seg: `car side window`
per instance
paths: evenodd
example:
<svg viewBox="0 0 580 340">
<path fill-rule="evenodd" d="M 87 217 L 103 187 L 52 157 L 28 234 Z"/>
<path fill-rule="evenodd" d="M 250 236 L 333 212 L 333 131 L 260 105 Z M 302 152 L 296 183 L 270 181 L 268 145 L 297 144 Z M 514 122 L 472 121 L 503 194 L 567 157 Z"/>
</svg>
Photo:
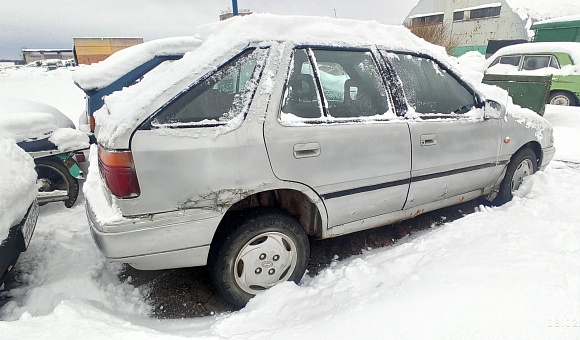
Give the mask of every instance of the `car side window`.
<svg viewBox="0 0 580 340">
<path fill-rule="evenodd" d="M 550 63 L 548 67 L 558 69 L 560 69 L 560 65 L 556 57 L 552 56 L 551 55 Z"/>
<path fill-rule="evenodd" d="M 264 58 L 264 51 L 260 49 L 248 49 L 227 63 L 212 74 L 186 91 L 159 113 L 152 121 L 152 126 L 172 124 L 176 125 L 196 123 L 206 125 L 224 124 L 229 120 L 245 111 L 249 105 L 252 96 L 257 85 L 257 80 Z"/>
<path fill-rule="evenodd" d="M 459 113 L 463 113 L 467 112 L 477 105 L 475 95 L 471 92 L 453 76 L 431 59 L 417 56 L 400 53 L 388 53 L 387 55 L 390 63 L 399 77 L 408 103 L 417 113 L 438 113 L 442 114 Z"/>
<path fill-rule="evenodd" d="M 375 116 L 382 115 L 389 110 L 386 90 L 374 60 L 370 52 L 364 51 L 328 50 L 314 49 L 313 52 L 318 70 L 318 75 L 326 101 L 329 115 L 336 118 L 351 118 Z"/>
<path fill-rule="evenodd" d="M 354 118 L 382 116 L 389 111 L 387 92 L 373 57 L 370 51 L 307 49 L 297 49 L 294 54 L 294 58 L 288 80 L 281 110 L 283 114 L 290 114 L 302 118 Z M 322 100 L 315 81 L 317 79 L 322 91 Z M 315 63 L 316 73 L 312 67 L 311 60 Z"/>
<path fill-rule="evenodd" d="M 282 106 L 282 114 L 290 114 L 302 118 L 320 118 L 323 114 L 313 76 L 314 73 L 310 64 L 307 53 L 305 49 L 297 49 L 294 54 L 292 66 L 288 80 Z"/>
<path fill-rule="evenodd" d="M 524 56 L 523 64 L 522 66 L 522 70 L 535 70 L 549 67 L 550 65 L 551 60 L 551 56 L 545 56 L 547 55 L 542 56 L 526 55 L 528 56 Z"/>
<path fill-rule="evenodd" d="M 521 57 L 521 56 L 517 55 L 519 56 L 506 56 L 500 57 L 499 63 L 502 64 L 506 65 L 510 65 L 518 67 L 520 63 Z"/>
</svg>

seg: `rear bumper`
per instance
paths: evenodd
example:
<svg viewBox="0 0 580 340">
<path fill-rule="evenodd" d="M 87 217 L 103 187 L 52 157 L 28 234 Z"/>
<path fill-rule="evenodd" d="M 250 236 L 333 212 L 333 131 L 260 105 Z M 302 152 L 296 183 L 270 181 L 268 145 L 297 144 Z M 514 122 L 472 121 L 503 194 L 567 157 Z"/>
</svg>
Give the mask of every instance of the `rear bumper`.
<svg viewBox="0 0 580 340">
<path fill-rule="evenodd" d="M 145 217 L 127 218 L 107 224 L 100 224 L 89 201 L 87 199 L 86 210 L 92 236 L 98 248 L 104 256 L 112 260 L 129 264 L 136 269 L 149 270 L 163 269 L 198 266 L 206 265 L 210 244 L 221 218 L 214 213 L 209 215 L 207 211 L 181 211 L 149 215 Z"/>
</svg>

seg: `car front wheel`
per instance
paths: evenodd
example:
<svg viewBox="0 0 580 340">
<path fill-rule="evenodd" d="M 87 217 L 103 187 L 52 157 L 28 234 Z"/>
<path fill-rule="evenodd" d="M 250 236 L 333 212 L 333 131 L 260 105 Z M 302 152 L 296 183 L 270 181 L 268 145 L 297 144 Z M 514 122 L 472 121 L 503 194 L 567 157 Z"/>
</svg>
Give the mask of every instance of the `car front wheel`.
<svg viewBox="0 0 580 340">
<path fill-rule="evenodd" d="M 508 165 L 505 176 L 500 186 L 499 193 L 492 203 L 495 205 L 500 205 L 510 201 L 513 197 L 513 193 L 518 190 L 524 179 L 528 176 L 534 174 L 537 170 L 537 158 L 535 153 L 531 149 L 527 148 L 519 151 L 513 155 Z"/>
<path fill-rule="evenodd" d="M 295 218 L 283 211 L 274 209 L 254 209 L 244 214 L 236 221 L 235 226 L 219 239 L 219 244 L 213 245 L 208 262 L 211 279 L 225 300 L 238 307 L 242 307 L 255 295 L 279 283 L 286 281 L 292 281 L 299 282 L 305 272 L 309 257 L 310 249 L 308 238 L 301 225 Z"/>
</svg>

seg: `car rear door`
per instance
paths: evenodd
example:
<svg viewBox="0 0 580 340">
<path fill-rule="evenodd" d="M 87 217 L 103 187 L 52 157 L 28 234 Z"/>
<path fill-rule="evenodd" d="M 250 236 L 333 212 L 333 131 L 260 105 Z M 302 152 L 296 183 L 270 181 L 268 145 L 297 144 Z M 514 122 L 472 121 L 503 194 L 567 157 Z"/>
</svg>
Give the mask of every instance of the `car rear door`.
<svg viewBox="0 0 580 340">
<path fill-rule="evenodd" d="M 312 188 L 319 194 L 327 209 L 329 223 L 328 228 L 402 209 L 407 195 L 411 160 L 411 152 L 408 127 L 404 119 L 396 117 L 389 102 L 389 97 L 372 53 L 367 50 L 348 50 L 303 48 L 295 50 L 279 114 L 275 119 L 267 119 L 264 129 L 264 135 L 269 156 L 274 174 L 280 179 L 304 184 Z"/>
</svg>

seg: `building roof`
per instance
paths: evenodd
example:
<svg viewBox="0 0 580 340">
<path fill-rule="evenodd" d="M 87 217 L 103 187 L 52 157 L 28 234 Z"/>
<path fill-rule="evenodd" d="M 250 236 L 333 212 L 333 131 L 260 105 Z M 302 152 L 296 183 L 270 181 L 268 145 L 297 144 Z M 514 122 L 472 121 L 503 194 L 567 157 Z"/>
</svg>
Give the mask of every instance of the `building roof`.
<svg viewBox="0 0 580 340">
<path fill-rule="evenodd" d="M 531 29 L 544 29 L 555 28 L 576 27 L 580 27 L 580 15 L 575 15 L 573 16 L 559 17 L 538 22 L 532 25 Z"/>
<path fill-rule="evenodd" d="M 576 0 L 505 0 L 509 7 L 524 20 L 530 18 L 536 20 L 544 20 L 559 17 L 580 14 L 580 1 Z"/>
</svg>

